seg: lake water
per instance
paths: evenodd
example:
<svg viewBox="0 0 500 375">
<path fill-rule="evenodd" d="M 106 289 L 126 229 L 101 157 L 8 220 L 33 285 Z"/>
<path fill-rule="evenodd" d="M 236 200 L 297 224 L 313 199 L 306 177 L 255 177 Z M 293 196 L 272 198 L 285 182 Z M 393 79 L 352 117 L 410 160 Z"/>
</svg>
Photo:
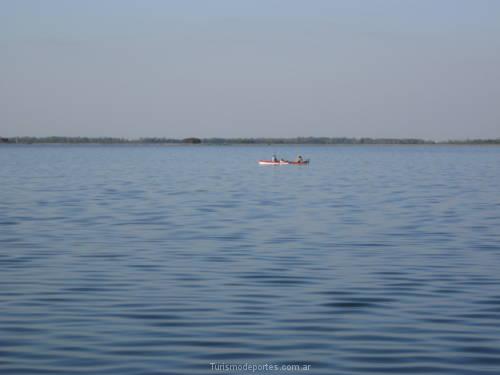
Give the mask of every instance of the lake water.
<svg viewBox="0 0 500 375">
<path fill-rule="evenodd" d="M 500 371 L 500 147 L 444 146 L 226 146 L 12 146 L 0 146 L 0 374 L 185 374 L 260 373 L 271 374 L 445 374 L 498 375 Z M 299 153 L 312 160 L 309 166 L 259 166 L 255 160 L 271 157 L 272 153 L 291 159 Z M 223 363 L 242 366 L 241 371 L 218 371 Z M 298 364 L 309 366 L 294 372 L 280 367 Z M 244 365 L 257 366 L 257 371 L 243 370 Z M 277 366 L 278 370 L 266 371 L 264 366 Z"/>
</svg>

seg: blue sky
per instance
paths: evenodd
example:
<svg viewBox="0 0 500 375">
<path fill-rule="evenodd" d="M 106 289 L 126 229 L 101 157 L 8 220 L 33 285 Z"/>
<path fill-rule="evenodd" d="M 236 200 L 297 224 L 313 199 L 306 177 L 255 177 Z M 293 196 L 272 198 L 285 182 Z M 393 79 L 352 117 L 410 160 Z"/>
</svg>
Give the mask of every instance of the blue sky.
<svg viewBox="0 0 500 375">
<path fill-rule="evenodd" d="M 328 136 L 415 137 L 431 139 L 500 138 L 500 0 L 324 0 L 172 1 L 88 0 L 84 1 L 0 0 L 0 136 L 44 135 L 141 137 L 146 136 L 184 137 Z"/>
</svg>

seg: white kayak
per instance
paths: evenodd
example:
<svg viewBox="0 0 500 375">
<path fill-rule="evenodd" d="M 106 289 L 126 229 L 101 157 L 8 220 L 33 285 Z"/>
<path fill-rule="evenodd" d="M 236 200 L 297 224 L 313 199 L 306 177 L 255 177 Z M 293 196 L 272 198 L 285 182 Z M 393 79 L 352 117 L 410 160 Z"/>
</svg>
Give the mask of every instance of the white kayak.
<svg viewBox="0 0 500 375">
<path fill-rule="evenodd" d="M 293 161 L 282 160 L 278 161 L 266 160 L 260 160 L 257 162 L 261 165 L 305 165 L 309 164 L 309 160 L 305 160 L 301 162 Z"/>
</svg>

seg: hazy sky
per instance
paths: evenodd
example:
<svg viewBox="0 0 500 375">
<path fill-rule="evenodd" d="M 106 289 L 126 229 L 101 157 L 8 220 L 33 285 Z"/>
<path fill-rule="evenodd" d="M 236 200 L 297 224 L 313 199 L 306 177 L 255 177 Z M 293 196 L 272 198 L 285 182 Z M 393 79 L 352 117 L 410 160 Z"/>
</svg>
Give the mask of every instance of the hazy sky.
<svg viewBox="0 0 500 375">
<path fill-rule="evenodd" d="M 0 136 L 46 135 L 139 137 L 143 136 L 186 137 L 326 136 L 415 137 L 431 139 L 500 138 L 500 0 L 220 0 L 179 1 L 125 0 L 0 0 Z"/>
</svg>

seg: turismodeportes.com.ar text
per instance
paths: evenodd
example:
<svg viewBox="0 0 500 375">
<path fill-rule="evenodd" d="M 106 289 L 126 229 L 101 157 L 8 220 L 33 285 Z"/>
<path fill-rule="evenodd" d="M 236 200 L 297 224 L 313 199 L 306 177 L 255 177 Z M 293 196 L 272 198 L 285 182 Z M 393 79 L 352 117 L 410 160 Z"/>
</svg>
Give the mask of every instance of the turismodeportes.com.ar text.
<svg viewBox="0 0 500 375">
<path fill-rule="evenodd" d="M 262 364 L 246 363 L 236 363 L 214 362 L 209 363 L 211 371 L 227 372 L 242 371 L 254 372 L 259 371 L 259 372 L 266 371 L 285 371 L 294 372 L 307 371 L 311 370 L 311 365 L 307 364 L 272 364 L 266 363 Z"/>
</svg>

